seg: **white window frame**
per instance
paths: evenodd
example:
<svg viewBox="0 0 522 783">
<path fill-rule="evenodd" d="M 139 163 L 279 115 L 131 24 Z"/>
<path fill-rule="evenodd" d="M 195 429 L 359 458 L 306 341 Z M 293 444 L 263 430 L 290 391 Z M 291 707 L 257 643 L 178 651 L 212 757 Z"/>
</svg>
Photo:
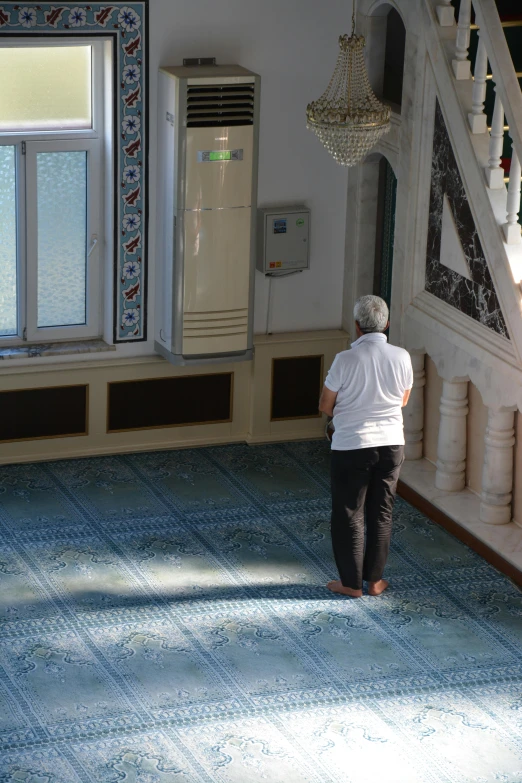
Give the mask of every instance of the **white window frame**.
<svg viewBox="0 0 522 783">
<path fill-rule="evenodd" d="M 111 137 L 106 123 L 112 121 L 107 95 L 111 75 L 107 72 L 107 38 L 82 36 L 66 37 L 41 36 L 42 38 L 12 38 L 0 44 L 5 47 L 66 47 L 88 45 L 92 47 L 92 79 L 91 88 L 92 128 L 66 131 L 0 132 L 0 145 L 15 146 L 17 193 L 17 335 L 0 336 L 0 347 L 22 345 L 28 342 L 53 342 L 100 337 L 104 333 L 103 312 L 104 293 L 103 289 L 106 234 L 105 216 L 114 196 L 112 187 L 107 191 L 106 161 L 106 139 Z M 81 325 L 46 327 L 37 327 L 37 223 L 36 152 L 87 150 L 88 172 L 86 254 L 87 273 L 86 300 L 86 323 Z M 112 61 L 108 69 L 112 73 Z"/>
<path fill-rule="evenodd" d="M 79 339 L 98 336 L 100 328 L 100 276 L 98 244 L 101 236 L 99 195 L 100 191 L 100 178 L 99 145 L 95 139 L 79 139 L 72 141 L 46 141 L 42 142 L 26 141 L 25 167 L 27 183 L 37 183 L 37 155 L 41 152 L 45 153 L 83 151 L 87 152 L 87 203 L 86 226 L 86 324 L 63 326 L 37 327 L 38 234 L 38 225 L 37 188 L 33 187 L 26 190 L 26 267 L 26 341 L 36 341 L 62 339 L 74 337 Z"/>
</svg>

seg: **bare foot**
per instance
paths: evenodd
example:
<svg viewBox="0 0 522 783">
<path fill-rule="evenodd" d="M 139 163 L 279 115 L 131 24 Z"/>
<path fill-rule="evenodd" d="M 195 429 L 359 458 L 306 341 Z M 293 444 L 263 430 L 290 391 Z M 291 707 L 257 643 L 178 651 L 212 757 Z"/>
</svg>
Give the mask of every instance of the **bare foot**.
<svg viewBox="0 0 522 783">
<path fill-rule="evenodd" d="M 344 595 L 349 597 L 356 598 L 362 597 L 362 589 L 358 590 L 343 586 L 340 580 L 333 580 L 327 583 L 327 587 L 330 591 Z"/>
<path fill-rule="evenodd" d="M 368 594 L 372 596 L 377 596 L 384 592 L 388 587 L 390 583 L 386 580 L 382 579 L 376 582 L 368 582 Z"/>
</svg>

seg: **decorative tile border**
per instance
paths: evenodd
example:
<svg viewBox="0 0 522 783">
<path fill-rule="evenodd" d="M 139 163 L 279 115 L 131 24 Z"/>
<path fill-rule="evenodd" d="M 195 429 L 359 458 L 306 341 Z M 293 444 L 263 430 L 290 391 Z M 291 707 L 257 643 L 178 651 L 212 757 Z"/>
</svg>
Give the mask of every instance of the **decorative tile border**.
<svg viewBox="0 0 522 783">
<path fill-rule="evenodd" d="M 0 35 L 98 35 L 114 37 L 115 93 L 114 123 L 115 165 L 114 193 L 116 198 L 115 212 L 114 285 L 114 340 L 119 343 L 146 340 L 146 302 L 147 284 L 146 252 L 148 163 L 147 158 L 148 103 L 147 80 L 148 7 L 147 0 L 140 2 L 103 4 L 99 3 L 68 5 L 57 5 L 29 3 L 25 5 L 5 2 L 0 5 Z"/>
</svg>

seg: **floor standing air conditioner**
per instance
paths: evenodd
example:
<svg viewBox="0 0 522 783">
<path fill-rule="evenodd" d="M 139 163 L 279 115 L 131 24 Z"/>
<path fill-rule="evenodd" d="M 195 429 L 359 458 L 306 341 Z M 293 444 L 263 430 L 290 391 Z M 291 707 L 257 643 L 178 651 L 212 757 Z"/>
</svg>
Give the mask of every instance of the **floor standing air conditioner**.
<svg viewBox="0 0 522 783">
<path fill-rule="evenodd" d="M 252 355 L 254 270 L 258 147 L 259 76 L 239 66 L 198 66 L 191 67 L 164 67 L 159 74 L 158 191 L 156 253 L 156 350 L 173 364 L 182 365 L 250 359 Z"/>
</svg>

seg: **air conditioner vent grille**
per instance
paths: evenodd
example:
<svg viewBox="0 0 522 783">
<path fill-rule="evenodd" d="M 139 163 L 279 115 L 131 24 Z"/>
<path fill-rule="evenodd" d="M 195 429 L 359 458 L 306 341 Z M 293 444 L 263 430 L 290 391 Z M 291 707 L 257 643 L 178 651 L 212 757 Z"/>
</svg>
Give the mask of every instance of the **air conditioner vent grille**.
<svg viewBox="0 0 522 783">
<path fill-rule="evenodd" d="M 232 85 L 213 85 L 187 86 L 187 127 L 208 127 L 253 125 L 254 119 L 254 84 L 236 84 Z"/>
</svg>

